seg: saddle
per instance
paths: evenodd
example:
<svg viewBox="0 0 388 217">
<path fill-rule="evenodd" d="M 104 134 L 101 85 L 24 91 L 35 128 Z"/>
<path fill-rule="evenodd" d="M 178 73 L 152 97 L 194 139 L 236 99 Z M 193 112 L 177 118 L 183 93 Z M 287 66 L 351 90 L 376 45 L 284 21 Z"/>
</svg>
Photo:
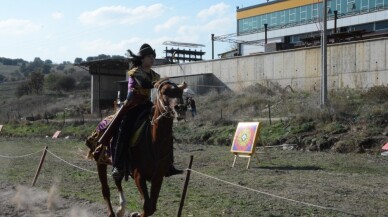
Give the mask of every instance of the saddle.
<svg viewBox="0 0 388 217">
<path fill-rule="evenodd" d="M 94 159 L 97 163 L 111 165 L 112 163 L 112 153 L 113 147 L 111 147 L 113 138 L 111 140 L 109 144 L 98 144 L 99 140 L 104 133 L 107 128 L 115 115 L 110 115 L 102 120 L 91 134 L 91 135 L 87 137 L 85 144 L 89 149 L 89 151 L 86 157 L 89 159 Z M 134 122 L 131 129 L 129 133 L 130 136 L 128 146 L 132 148 L 146 141 L 150 128 L 151 113 L 151 107 L 148 108 L 150 109 L 146 109 L 140 113 Z"/>
</svg>

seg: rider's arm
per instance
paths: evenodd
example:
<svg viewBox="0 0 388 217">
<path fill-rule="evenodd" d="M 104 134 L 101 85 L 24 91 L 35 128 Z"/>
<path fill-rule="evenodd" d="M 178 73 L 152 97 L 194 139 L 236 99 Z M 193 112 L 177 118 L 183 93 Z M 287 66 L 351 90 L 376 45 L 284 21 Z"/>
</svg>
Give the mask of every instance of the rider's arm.
<svg viewBox="0 0 388 217">
<path fill-rule="evenodd" d="M 132 100 L 134 95 L 134 88 L 136 85 L 136 81 L 131 77 L 129 77 L 128 80 L 128 89 L 127 96 L 125 104 L 126 104 Z"/>
</svg>

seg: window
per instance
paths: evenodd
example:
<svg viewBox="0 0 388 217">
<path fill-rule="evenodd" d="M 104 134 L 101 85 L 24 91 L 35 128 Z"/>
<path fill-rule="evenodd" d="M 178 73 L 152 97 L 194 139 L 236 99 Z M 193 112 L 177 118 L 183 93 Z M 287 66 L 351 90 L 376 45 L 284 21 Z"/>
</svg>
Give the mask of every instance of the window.
<svg viewBox="0 0 388 217">
<path fill-rule="evenodd" d="M 306 8 L 306 14 L 308 15 L 306 15 L 308 20 L 311 20 L 312 18 L 312 5 L 307 5 Z"/>
<path fill-rule="evenodd" d="M 368 11 L 369 7 L 369 0 L 361 0 L 361 5 L 360 10 L 363 11 Z"/>
<path fill-rule="evenodd" d="M 280 24 L 285 24 L 285 11 L 284 10 L 279 12 L 280 16 Z"/>
<path fill-rule="evenodd" d="M 295 8 L 291 9 L 289 9 L 289 23 L 292 23 L 296 21 L 295 18 L 296 17 L 295 12 Z"/>
<path fill-rule="evenodd" d="M 363 24 L 354 26 L 354 30 L 360 30 L 373 31 L 374 29 L 374 25 L 373 23 L 369 23 L 367 24 Z"/>
<path fill-rule="evenodd" d="M 352 12 L 356 10 L 356 5 L 355 0 L 347 0 L 347 12 Z"/>
<path fill-rule="evenodd" d="M 312 11 L 312 18 L 318 18 L 318 4 L 313 4 Z"/>
<path fill-rule="evenodd" d="M 275 11 L 274 13 L 272 13 L 270 14 L 271 18 L 271 26 L 276 26 L 277 24 L 277 15 Z"/>
<path fill-rule="evenodd" d="M 268 24 L 267 18 L 267 14 L 265 14 L 261 16 L 262 22 L 262 26 L 264 29 L 264 24 Z"/>
<path fill-rule="evenodd" d="M 238 33 L 244 32 L 243 31 L 243 20 L 238 20 Z"/>
<path fill-rule="evenodd" d="M 304 21 L 307 20 L 307 6 L 304 6 L 300 8 L 300 21 Z"/>
<path fill-rule="evenodd" d="M 248 25 L 248 21 L 249 20 L 245 19 L 243 21 L 243 32 L 244 32 L 248 31 L 249 27 Z"/>
<path fill-rule="evenodd" d="M 257 17 L 253 17 L 252 20 L 252 30 L 257 30 L 258 28 L 258 18 Z"/>
<path fill-rule="evenodd" d="M 333 16 L 336 4 L 336 0 L 328 0 L 327 13 L 328 16 Z"/>
<path fill-rule="evenodd" d="M 388 21 L 379 21 L 381 22 L 376 22 L 376 31 L 383 30 L 387 30 L 388 28 Z"/>
<path fill-rule="evenodd" d="M 378 8 L 382 8 L 384 5 L 384 0 L 376 0 L 375 3 L 375 7 Z"/>
<path fill-rule="evenodd" d="M 341 10 L 341 0 L 336 0 L 336 4 L 335 11 L 336 9 L 338 13 L 342 13 Z"/>
</svg>

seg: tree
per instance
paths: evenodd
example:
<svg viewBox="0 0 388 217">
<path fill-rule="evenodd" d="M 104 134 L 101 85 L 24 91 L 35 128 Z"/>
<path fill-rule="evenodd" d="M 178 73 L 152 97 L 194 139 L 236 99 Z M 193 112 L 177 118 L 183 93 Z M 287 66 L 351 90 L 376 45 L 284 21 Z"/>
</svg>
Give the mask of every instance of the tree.
<svg viewBox="0 0 388 217">
<path fill-rule="evenodd" d="M 31 89 L 29 83 L 30 82 L 24 82 L 19 85 L 18 86 L 15 94 L 16 94 L 17 97 L 21 97 L 21 96 L 30 94 L 31 93 Z"/>
<path fill-rule="evenodd" d="M 35 57 L 33 62 L 32 63 L 33 67 L 36 68 L 41 68 L 44 64 L 44 63 L 39 57 Z"/>
<path fill-rule="evenodd" d="M 70 76 L 64 75 L 52 74 L 52 73 L 48 75 L 45 80 L 45 85 L 47 89 L 58 92 L 65 91 L 69 91 L 74 89 L 75 88 L 75 84 L 76 82 L 74 78 Z"/>
<path fill-rule="evenodd" d="M 46 64 L 44 65 L 42 70 L 43 74 L 47 74 L 50 73 L 51 67 L 51 65 L 48 65 Z"/>
<path fill-rule="evenodd" d="M 66 65 L 60 64 L 55 68 L 58 70 L 62 70 L 66 67 L 64 66 Z"/>
<path fill-rule="evenodd" d="M 95 60 L 95 57 L 87 57 L 86 61 L 89 62 Z"/>
<path fill-rule="evenodd" d="M 0 74 L 0 83 L 4 81 L 5 80 L 5 76 Z"/>
<path fill-rule="evenodd" d="M 99 60 L 110 59 L 111 58 L 110 55 L 101 54 L 99 55 L 98 55 L 97 59 Z"/>
<path fill-rule="evenodd" d="M 39 94 L 40 93 L 43 91 L 44 79 L 44 75 L 40 72 L 32 72 L 30 76 L 30 82 L 29 82 L 31 89 L 32 92 L 35 93 Z"/>
<path fill-rule="evenodd" d="M 49 90 L 56 91 L 60 91 L 55 88 L 57 88 L 56 85 L 58 79 L 58 75 L 54 74 L 55 73 L 52 73 L 48 74 L 45 78 L 44 84 L 47 89 Z"/>
<path fill-rule="evenodd" d="M 21 66 L 20 67 L 20 72 L 25 73 L 26 71 L 26 63 L 23 62 Z"/>
<path fill-rule="evenodd" d="M 74 78 L 70 76 L 61 76 L 61 77 L 58 81 L 57 83 L 58 87 L 58 89 L 66 91 L 70 91 L 70 90 L 74 89 L 75 85 L 76 82 Z"/>
<path fill-rule="evenodd" d="M 65 74 L 72 74 L 76 72 L 77 71 L 73 68 L 69 68 L 69 69 L 64 71 Z"/>
<path fill-rule="evenodd" d="M 49 65 L 51 65 L 53 62 L 49 59 L 48 59 L 44 61 L 44 64 Z"/>
<path fill-rule="evenodd" d="M 83 60 L 83 59 L 79 57 L 77 57 L 76 59 L 75 57 L 74 64 L 79 64 L 84 61 Z"/>
<path fill-rule="evenodd" d="M 91 76 L 89 75 L 87 76 L 83 76 L 80 80 L 77 86 L 78 89 L 87 89 L 91 87 Z"/>
</svg>

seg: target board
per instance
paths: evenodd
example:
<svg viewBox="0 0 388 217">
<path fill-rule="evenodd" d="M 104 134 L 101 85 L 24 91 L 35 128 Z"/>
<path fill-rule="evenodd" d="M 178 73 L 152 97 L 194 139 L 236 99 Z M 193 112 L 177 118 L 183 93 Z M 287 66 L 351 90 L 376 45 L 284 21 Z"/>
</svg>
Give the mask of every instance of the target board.
<svg viewBox="0 0 388 217">
<path fill-rule="evenodd" d="M 240 153 L 253 154 L 254 152 L 258 137 L 260 124 L 258 123 L 260 122 L 240 122 L 237 127 L 234 137 L 231 149 L 231 152 L 236 153 Z"/>
<path fill-rule="evenodd" d="M 237 156 L 242 157 L 249 157 L 247 168 L 249 168 L 249 166 L 252 155 L 254 155 L 255 151 L 256 144 L 259 138 L 260 127 L 260 123 L 258 122 L 240 122 L 237 127 L 234 137 L 231 149 L 231 152 L 236 155 L 235 156 L 234 161 L 232 166 L 233 168 L 236 161 Z"/>
</svg>

